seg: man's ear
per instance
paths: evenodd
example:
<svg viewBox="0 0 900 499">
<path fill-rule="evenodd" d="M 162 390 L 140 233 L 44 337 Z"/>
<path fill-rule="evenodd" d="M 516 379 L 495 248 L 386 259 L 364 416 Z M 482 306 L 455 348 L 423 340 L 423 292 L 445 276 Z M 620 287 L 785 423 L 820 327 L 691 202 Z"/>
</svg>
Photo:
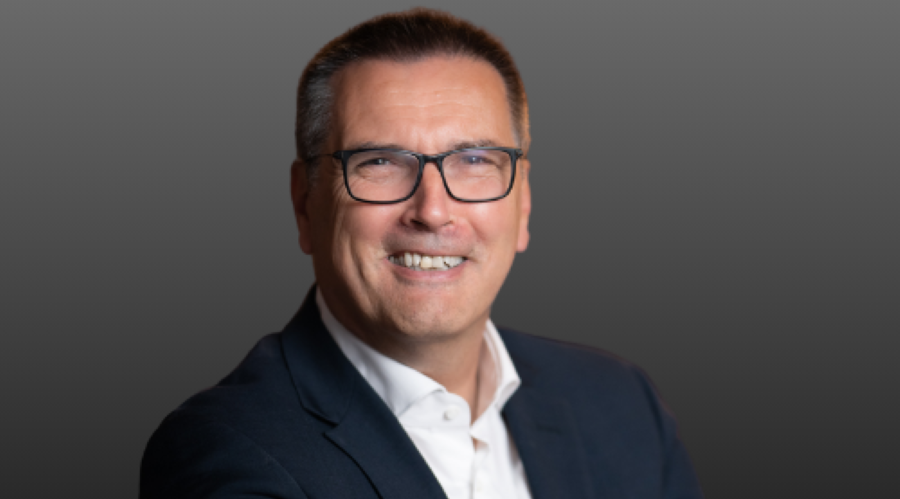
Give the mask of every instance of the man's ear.
<svg viewBox="0 0 900 499">
<path fill-rule="evenodd" d="M 530 240 L 530 235 L 528 226 L 532 205 L 529 178 L 530 162 L 525 158 L 519 160 L 518 170 L 520 195 L 519 200 L 519 225 L 517 245 L 517 252 L 523 252 L 526 250 Z"/>
<path fill-rule="evenodd" d="M 308 206 L 310 191 L 310 182 L 308 178 L 307 169 L 305 164 L 301 160 L 297 159 L 293 163 L 291 167 L 291 195 L 299 236 L 299 244 L 303 252 L 307 254 L 312 254 L 312 234 Z"/>
</svg>

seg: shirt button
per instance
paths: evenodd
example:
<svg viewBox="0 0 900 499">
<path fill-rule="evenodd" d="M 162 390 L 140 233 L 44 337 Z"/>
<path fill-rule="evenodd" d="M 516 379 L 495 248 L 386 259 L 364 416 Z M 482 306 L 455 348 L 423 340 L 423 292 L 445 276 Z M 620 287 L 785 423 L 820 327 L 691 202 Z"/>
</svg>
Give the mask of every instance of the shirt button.
<svg viewBox="0 0 900 499">
<path fill-rule="evenodd" d="M 449 421 L 455 419 L 458 415 L 460 411 L 458 407 L 454 406 L 450 406 L 445 410 L 444 414 L 444 418 Z"/>
</svg>

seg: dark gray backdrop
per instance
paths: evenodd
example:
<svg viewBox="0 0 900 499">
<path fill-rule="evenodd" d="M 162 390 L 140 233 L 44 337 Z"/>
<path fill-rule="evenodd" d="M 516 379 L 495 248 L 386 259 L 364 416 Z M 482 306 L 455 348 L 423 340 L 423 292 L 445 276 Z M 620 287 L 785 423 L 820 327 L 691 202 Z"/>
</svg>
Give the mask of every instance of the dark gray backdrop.
<svg viewBox="0 0 900 499">
<path fill-rule="evenodd" d="M 524 330 L 606 348 L 644 366 L 680 419 L 682 433 L 709 497 L 898 497 L 898 345 L 900 288 L 898 171 L 900 8 L 898 2 L 811 1 L 542 3 L 458 2 L 444 7 L 499 34 L 517 58 L 530 96 L 534 142 L 532 246 L 518 261 L 495 307 L 495 321 Z M 164 415 L 191 394 L 224 376 L 262 334 L 279 330 L 290 317 L 312 282 L 310 263 L 297 247 L 288 193 L 295 81 L 314 51 L 342 30 L 374 14 L 409 6 L 407 2 L 144 2 L 5 2 L 0 9 L 0 339 L 3 436 L 0 467 L 3 497 L 134 497 L 143 445 Z"/>
</svg>

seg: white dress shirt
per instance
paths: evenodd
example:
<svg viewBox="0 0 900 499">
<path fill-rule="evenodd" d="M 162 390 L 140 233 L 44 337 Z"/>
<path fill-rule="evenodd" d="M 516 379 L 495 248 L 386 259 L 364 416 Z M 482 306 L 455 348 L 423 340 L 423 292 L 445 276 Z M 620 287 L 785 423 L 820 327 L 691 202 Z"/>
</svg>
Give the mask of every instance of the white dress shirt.
<svg viewBox="0 0 900 499">
<path fill-rule="evenodd" d="M 317 290 L 316 300 L 324 324 L 342 351 L 395 415 L 431 469 L 449 499 L 531 499 L 521 459 L 501 415 L 501 409 L 522 382 L 493 323 L 488 319 L 484 334 L 485 347 L 479 362 L 478 382 L 479 406 L 483 411 L 474 422 L 470 421 L 472 412 L 465 399 L 448 391 L 445 387 L 423 374 L 380 353 L 360 340 L 337 321 L 326 305 L 321 293 Z"/>
</svg>

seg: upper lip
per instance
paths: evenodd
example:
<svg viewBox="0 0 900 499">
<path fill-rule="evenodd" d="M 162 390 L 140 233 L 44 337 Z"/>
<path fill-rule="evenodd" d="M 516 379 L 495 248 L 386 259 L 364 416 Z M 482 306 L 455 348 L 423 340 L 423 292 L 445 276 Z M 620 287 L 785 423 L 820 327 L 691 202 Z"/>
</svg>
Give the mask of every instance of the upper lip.
<svg viewBox="0 0 900 499">
<path fill-rule="evenodd" d="M 464 251 L 456 252 L 444 250 L 414 249 L 402 249 L 389 252 L 388 255 L 393 256 L 400 256 L 406 253 L 423 255 L 428 256 L 457 256 L 466 257 L 467 253 Z"/>
</svg>

